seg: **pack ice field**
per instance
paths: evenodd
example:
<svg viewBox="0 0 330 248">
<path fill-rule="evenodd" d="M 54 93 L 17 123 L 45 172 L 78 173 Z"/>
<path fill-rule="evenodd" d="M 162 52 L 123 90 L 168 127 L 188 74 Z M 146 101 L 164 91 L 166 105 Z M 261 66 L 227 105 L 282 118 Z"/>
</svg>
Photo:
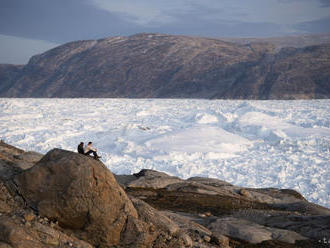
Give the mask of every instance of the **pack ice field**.
<svg viewBox="0 0 330 248">
<path fill-rule="evenodd" d="M 0 138 L 10 144 L 24 149 L 45 153 L 54 148 L 59 148 L 75 151 L 78 144 L 82 141 L 93 141 L 105 165 L 115 174 L 133 174 L 144 168 L 153 169 L 184 178 L 196 176 L 217 178 L 239 186 L 255 188 L 265 187 L 288 188 L 297 190 L 308 200 L 330 208 L 330 100 L 269 101 L 205 100 L 143 99 L 0 99 Z"/>
</svg>

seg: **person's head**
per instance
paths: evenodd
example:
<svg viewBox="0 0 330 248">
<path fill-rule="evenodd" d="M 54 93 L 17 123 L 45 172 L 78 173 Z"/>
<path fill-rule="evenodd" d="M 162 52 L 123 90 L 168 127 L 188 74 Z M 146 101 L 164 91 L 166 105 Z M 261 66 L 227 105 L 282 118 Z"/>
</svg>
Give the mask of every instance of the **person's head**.
<svg viewBox="0 0 330 248">
<path fill-rule="evenodd" d="M 80 145 L 84 145 L 84 142 L 80 142 Z"/>
<path fill-rule="evenodd" d="M 88 145 L 91 145 L 92 144 L 91 140 L 89 143 L 88 141 Z"/>
</svg>

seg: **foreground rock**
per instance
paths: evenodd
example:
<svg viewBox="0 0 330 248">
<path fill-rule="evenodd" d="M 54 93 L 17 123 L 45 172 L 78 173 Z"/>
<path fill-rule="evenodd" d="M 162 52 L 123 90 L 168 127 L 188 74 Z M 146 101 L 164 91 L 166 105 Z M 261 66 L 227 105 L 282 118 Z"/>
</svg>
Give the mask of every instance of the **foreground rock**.
<svg viewBox="0 0 330 248">
<path fill-rule="evenodd" d="M 62 231 L 60 227 L 55 223 L 49 220 L 36 215 L 29 209 L 24 207 L 19 199 L 10 194 L 7 188 L 0 179 L 0 248 L 34 248 L 57 247 L 64 248 L 68 247 L 87 248 L 93 248 L 93 246 L 71 235 L 69 235 Z"/>
<path fill-rule="evenodd" d="M 264 241 L 271 240 L 278 240 L 280 241 L 294 244 L 298 240 L 303 240 L 308 239 L 295 232 L 281 229 L 277 229 L 264 226 L 242 219 L 228 217 L 226 218 L 219 218 L 217 219 L 209 225 L 210 230 L 217 234 L 229 236 L 235 238 L 249 242 L 255 244 L 260 243 Z"/>
<path fill-rule="evenodd" d="M 185 242 L 176 224 L 153 208 L 137 199 L 131 201 L 123 190 L 118 184 L 111 172 L 100 162 L 90 157 L 59 149 L 55 149 L 49 152 L 31 168 L 16 170 L 14 174 L 9 166 L 15 167 L 15 161 L 8 162 L 9 154 L 20 155 L 25 152 L 5 144 L 1 144 L 6 150 L 6 159 L 0 160 L 8 166 L 3 167 L 3 171 L 9 171 L 6 177 L 0 180 L 1 185 L 0 210 L 1 216 L 0 241 L 17 248 L 24 247 L 165 247 L 185 247 Z M 28 156 L 22 160 L 30 160 Z"/>
<path fill-rule="evenodd" d="M 308 202 L 297 192 L 290 190 L 268 189 L 251 189 L 238 187 L 217 179 L 195 178 L 184 180 L 157 171 L 145 170 L 133 175 L 113 175 L 102 163 L 84 155 L 58 149 L 49 152 L 31 168 L 19 167 L 19 163 L 32 161 L 30 156 L 21 150 L 0 142 L 0 167 L 4 176 L 0 177 L 0 248 L 48 247 L 53 248 L 78 247 L 82 248 L 103 247 L 156 247 L 210 247 L 327 247 L 323 240 L 329 241 L 330 225 L 330 210 Z"/>
<path fill-rule="evenodd" d="M 15 190 L 21 195 L 26 204 L 35 210 L 41 215 L 59 222 L 60 226 L 81 232 L 79 236 L 84 239 L 89 241 L 96 246 L 101 245 L 105 246 L 116 245 L 119 243 L 122 230 L 123 230 L 129 216 L 137 219 L 137 212 L 123 190 L 118 185 L 110 171 L 106 169 L 102 163 L 74 153 L 58 149 L 54 149 L 48 153 L 32 168 L 14 177 L 13 182 L 15 186 Z"/>
<path fill-rule="evenodd" d="M 321 206 L 308 202 L 296 191 L 285 189 L 281 190 L 272 188 L 264 189 L 253 189 L 238 187 L 217 179 L 196 178 L 170 183 L 169 179 L 174 180 L 169 175 L 151 170 L 144 170 L 132 177 L 116 175 L 117 180 L 122 183 L 129 195 L 139 198 L 176 220 L 186 220 L 201 225 L 206 229 L 197 231 L 211 238 L 212 243 L 219 243 L 217 237 L 229 237 L 233 242 L 239 240 L 258 246 L 268 242 L 268 247 L 300 247 L 308 247 L 311 243 L 313 247 L 323 247 L 319 240 L 329 240 L 330 228 L 330 210 Z M 162 180 L 166 187 L 156 187 Z M 176 217 L 173 217 L 173 212 L 176 212 Z M 194 225 L 190 224 L 186 226 L 192 227 Z"/>
</svg>

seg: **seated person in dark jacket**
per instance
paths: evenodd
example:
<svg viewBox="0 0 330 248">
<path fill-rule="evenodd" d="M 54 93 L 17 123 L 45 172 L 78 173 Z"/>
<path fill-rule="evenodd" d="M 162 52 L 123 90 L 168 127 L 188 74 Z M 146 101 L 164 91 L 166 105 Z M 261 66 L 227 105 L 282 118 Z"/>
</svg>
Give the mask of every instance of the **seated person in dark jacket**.
<svg viewBox="0 0 330 248">
<path fill-rule="evenodd" d="M 85 154 L 84 149 L 84 144 L 82 141 L 78 146 L 77 148 L 78 152 L 78 153 L 83 154 Z"/>
</svg>

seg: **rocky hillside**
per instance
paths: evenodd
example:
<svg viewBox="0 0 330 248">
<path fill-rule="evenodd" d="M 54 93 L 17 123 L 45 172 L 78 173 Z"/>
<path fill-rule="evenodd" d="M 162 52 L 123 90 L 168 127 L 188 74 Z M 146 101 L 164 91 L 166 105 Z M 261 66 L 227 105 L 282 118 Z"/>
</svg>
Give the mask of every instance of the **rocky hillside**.
<svg viewBox="0 0 330 248">
<path fill-rule="evenodd" d="M 4 64 L 0 64 L 0 92 L 7 92 L 12 86 L 12 82 L 15 82 L 20 75 L 24 66 L 22 65 L 16 65 Z"/>
<path fill-rule="evenodd" d="M 28 64 L 21 68 L 4 70 L 0 68 L 0 97 L 115 97 L 142 98 L 187 98 L 228 99 L 297 99 L 330 98 L 330 43 L 326 44 L 300 48 L 284 48 L 279 51 L 270 43 L 251 42 L 247 44 L 238 44 L 215 39 L 155 34 L 139 34 L 128 37 L 112 37 L 100 40 L 84 41 L 79 41 L 66 44 L 31 58 Z"/>
<path fill-rule="evenodd" d="M 37 153 L 23 151 L 0 141 L 0 248 L 59 248 L 74 247 L 78 248 L 143 247 L 174 247 L 223 248 L 256 247 L 281 248 L 306 247 L 328 247 L 330 228 L 330 210 L 308 202 L 297 192 L 292 190 L 268 188 L 262 189 L 253 189 L 238 187 L 217 179 L 199 178 L 192 178 L 185 180 L 152 170 L 145 170 L 133 175 L 114 175 L 99 161 L 87 156 L 59 149 L 53 149 L 44 156 Z"/>
</svg>

